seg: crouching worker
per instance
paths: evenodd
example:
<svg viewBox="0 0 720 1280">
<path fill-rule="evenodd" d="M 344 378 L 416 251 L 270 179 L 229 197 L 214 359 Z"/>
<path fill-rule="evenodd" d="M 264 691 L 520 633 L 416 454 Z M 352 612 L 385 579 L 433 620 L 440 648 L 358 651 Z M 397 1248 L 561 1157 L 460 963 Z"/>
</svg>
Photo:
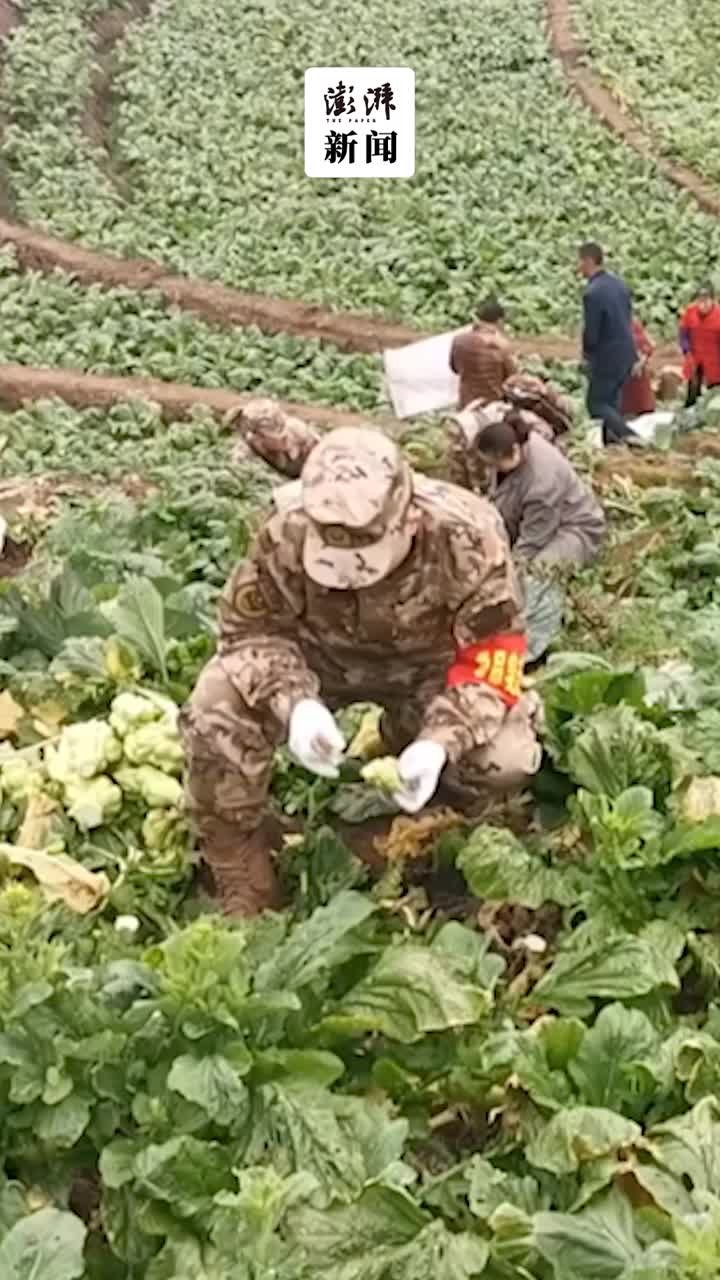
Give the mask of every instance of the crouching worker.
<svg viewBox="0 0 720 1280">
<path fill-rule="evenodd" d="M 260 459 L 281 477 L 298 478 L 308 454 L 321 438 L 321 434 L 307 423 L 284 412 L 276 402 L 270 399 L 256 399 L 246 403 L 240 411 L 234 410 L 226 417 L 226 424 L 236 426 L 240 432 L 232 454 L 234 463 Z"/>
<path fill-rule="evenodd" d="M 442 774 L 449 787 L 509 789 L 523 786 L 539 767 L 541 751 L 535 731 L 538 701 L 520 690 L 526 642 L 515 572 L 501 521 L 486 500 L 413 474 L 393 442 L 374 429 L 333 430 L 312 449 L 298 481 L 276 496 L 276 511 L 264 521 L 248 558 L 236 568 L 221 598 L 218 652 L 202 673 L 181 718 L 188 765 L 187 786 L 189 808 L 226 913 L 251 915 L 277 902 L 271 851 L 277 834 L 267 810 L 274 751 L 285 743 L 299 763 L 319 776 L 336 777 L 346 747 L 332 712 L 353 702 L 372 700 L 386 709 L 383 731 L 387 750 L 398 755 L 402 789 L 394 799 L 405 812 L 416 813 L 433 797 Z"/>
<path fill-rule="evenodd" d="M 504 419 L 485 427 L 476 437 L 475 448 L 489 475 L 488 496 L 503 518 L 515 559 L 527 566 L 525 588 L 530 661 L 537 661 L 561 625 L 564 602 L 563 592 L 555 585 L 542 582 L 542 573 L 533 573 L 533 566 L 556 564 L 587 565 L 597 556 L 605 536 L 605 519 L 602 509 L 564 454 L 511 412 Z"/>
<path fill-rule="evenodd" d="M 510 377 L 503 386 L 503 399 L 487 404 L 476 400 L 451 418 L 447 424 L 447 460 L 448 478 L 454 483 L 478 493 L 486 493 L 488 484 L 488 473 L 477 451 L 477 438 L 485 427 L 504 421 L 511 409 L 516 410 L 516 420 L 558 446 L 563 448 L 563 438 L 570 432 L 573 422 L 572 403 L 550 384 L 532 375 L 517 373 Z"/>
</svg>

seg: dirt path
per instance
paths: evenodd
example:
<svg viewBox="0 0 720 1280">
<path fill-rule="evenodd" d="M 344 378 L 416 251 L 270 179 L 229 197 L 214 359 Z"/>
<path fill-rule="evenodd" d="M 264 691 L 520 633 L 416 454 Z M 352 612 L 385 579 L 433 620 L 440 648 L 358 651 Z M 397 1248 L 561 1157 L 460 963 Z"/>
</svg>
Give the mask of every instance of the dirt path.
<svg viewBox="0 0 720 1280">
<path fill-rule="evenodd" d="M 128 201 L 131 197 L 131 188 L 120 167 L 114 159 L 111 138 L 115 109 L 112 84 L 115 68 L 115 50 L 123 39 L 129 24 L 146 16 L 152 0 L 129 0 L 129 3 L 112 7 L 94 18 L 92 25 L 93 41 L 93 68 L 89 94 L 84 106 L 81 121 L 83 132 L 102 155 L 102 167 L 121 197 Z"/>
<path fill-rule="evenodd" d="M 214 415 L 221 417 L 242 406 L 255 397 L 227 390 L 209 389 L 151 379 L 124 377 L 104 377 L 66 370 L 44 369 L 12 364 L 0 365 L 0 405 L 11 410 L 42 398 L 57 397 L 80 409 L 114 404 L 136 399 L 156 402 L 165 420 L 183 419 L 197 406 L 209 408 Z M 639 455 L 622 450 L 610 450 L 599 456 L 595 468 L 595 476 L 602 485 L 621 479 L 629 480 L 645 488 L 664 484 L 694 487 L 700 482 L 694 471 L 694 459 L 706 457 L 720 458 L 720 433 L 693 432 L 679 439 L 672 453 Z M 410 424 L 388 416 L 359 414 L 337 409 L 302 403 L 279 401 L 284 410 L 322 428 L 375 423 L 394 436 L 406 432 Z"/>
<path fill-rule="evenodd" d="M 561 64 L 568 83 L 600 121 L 611 131 L 645 159 L 651 160 L 659 172 L 676 186 L 692 195 L 702 209 L 715 217 L 720 217 L 720 194 L 695 171 L 662 155 L 658 142 L 631 116 L 625 112 L 600 77 L 587 63 L 587 52 L 574 27 L 571 9 L 571 0 L 545 0 L 551 47 Z"/>
<path fill-rule="evenodd" d="M 149 378 L 107 377 L 86 374 L 79 371 L 38 368 L 15 364 L 1 364 L 0 369 L 0 406 L 13 409 L 21 407 L 26 402 L 51 397 L 57 397 L 78 408 L 110 405 L 134 399 L 156 402 L 160 407 L 163 417 L 169 420 L 187 418 L 196 406 L 204 406 L 220 417 L 258 397 L 226 390 L 200 388 L 187 384 L 171 383 Z M 409 424 L 388 416 L 360 414 L 322 406 L 280 401 L 281 407 L 289 413 L 328 428 L 343 425 L 361 425 L 370 421 L 378 423 L 391 432 L 408 431 Z"/>
<path fill-rule="evenodd" d="M 169 273 L 165 266 L 151 260 L 123 258 L 101 253 L 0 218 L 0 243 L 13 244 L 22 267 L 48 273 L 57 268 L 83 284 L 98 284 L 107 288 L 122 286 L 133 290 L 156 289 L 171 304 L 194 313 L 223 329 L 253 325 L 268 334 L 284 333 L 326 341 L 347 352 L 374 353 L 409 343 L 432 334 L 364 313 L 340 312 L 310 303 L 247 293 L 218 283 Z M 575 360 L 578 354 L 578 339 L 549 336 L 515 336 L 512 343 L 519 357 L 536 355 L 545 360 Z M 666 344 L 655 353 L 657 365 L 677 360 L 676 348 Z"/>
</svg>

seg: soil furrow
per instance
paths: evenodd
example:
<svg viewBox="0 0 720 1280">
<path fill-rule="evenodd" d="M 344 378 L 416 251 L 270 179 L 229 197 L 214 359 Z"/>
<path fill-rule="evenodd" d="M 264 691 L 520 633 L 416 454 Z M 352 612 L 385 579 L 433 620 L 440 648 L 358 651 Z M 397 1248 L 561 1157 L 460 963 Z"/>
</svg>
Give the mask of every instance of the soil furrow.
<svg viewBox="0 0 720 1280">
<path fill-rule="evenodd" d="M 2 68 L 2 61 L 5 43 L 14 31 L 23 21 L 23 11 L 10 0 L 0 0 L 0 73 Z M 0 218 L 13 218 L 17 211 L 12 188 L 5 171 L 4 161 L 0 160 Z M 3 121 L 0 117 L 0 136 L 2 131 Z"/>
<path fill-rule="evenodd" d="M 643 158 L 651 161 L 657 170 L 677 187 L 689 193 L 703 210 L 715 217 L 720 217 L 720 194 L 694 170 L 687 166 L 663 156 L 659 144 L 648 131 L 623 109 L 601 78 L 587 61 L 587 52 L 574 27 L 570 0 L 545 0 L 551 47 L 561 65 L 568 84 L 592 112 L 606 127 Z"/>
<path fill-rule="evenodd" d="M 104 288 L 123 287 L 136 290 L 155 289 L 171 304 L 196 314 L 220 328 L 255 326 L 267 334 L 287 333 L 301 338 L 325 341 L 345 352 L 374 353 L 411 343 L 431 334 L 368 314 L 338 311 L 308 303 L 249 293 L 211 281 L 169 273 L 166 267 L 152 260 L 123 258 L 101 253 L 0 218 L 0 243 L 13 244 L 22 267 L 47 273 L 57 268 L 84 284 L 97 284 Z M 564 361 L 578 358 L 578 338 L 518 335 L 512 339 L 517 355 Z M 677 360 L 675 346 L 665 345 L 656 352 L 656 364 Z"/>
<path fill-rule="evenodd" d="M 40 368 L 16 364 L 1 364 L 0 369 L 0 405 L 12 409 L 20 408 L 26 402 L 55 396 L 78 408 L 110 405 L 135 399 L 156 402 L 167 421 L 188 417 L 197 406 L 207 407 L 220 418 L 259 396 L 225 390 L 200 388 L 189 384 L 174 383 L 148 378 L 98 376 L 73 370 Z M 326 428 L 344 425 L 360 425 L 373 421 L 392 433 L 408 430 L 408 424 L 388 416 L 362 414 L 316 405 L 277 401 L 285 411 Z"/>
<path fill-rule="evenodd" d="M 146 16 L 153 0 L 130 0 L 130 2 L 109 9 L 94 18 L 92 29 L 94 59 L 89 93 L 82 112 L 81 125 L 84 133 L 102 156 L 101 164 L 106 175 L 124 200 L 130 200 L 132 196 L 131 188 L 114 156 L 111 136 L 115 112 L 112 81 L 115 71 L 115 55 L 118 44 L 122 41 L 129 24 Z"/>
<path fill-rule="evenodd" d="M 102 407 L 137 399 L 156 402 L 164 419 L 170 421 L 188 417 L 197 406 L 204 406 L 219 418 L 231 414 L 256 397 L 227 390 L 198 388 L 189 384 L 170 383 L 155 379 L 90 375 L 78 371 L 38 368 L 14 364 L 0 365 L 0 405 L 9 409 L 19 408 L 25 403 L 52 397 L 61 399 L 77 408 Z M 598 456 L 594 470 L 596 479 L 608 483 L 616 477 L 632 481 L 643 487 L 667 484 L 693 487 L 698 483 L 693 460 L 708 457 L 720 458 L 720 434 L 698 431 L 679 437 L 672 452 L 667 454 L 648 453 L 639 455 L 623 450 L 609 450 Z M 278 401 L 285 411 L 327 430 L 340 425 L 376 424 L 395 437 L 407 431 L 409 424 L 387 416 L 362 414 L 304 403 Z"/>
</svg>

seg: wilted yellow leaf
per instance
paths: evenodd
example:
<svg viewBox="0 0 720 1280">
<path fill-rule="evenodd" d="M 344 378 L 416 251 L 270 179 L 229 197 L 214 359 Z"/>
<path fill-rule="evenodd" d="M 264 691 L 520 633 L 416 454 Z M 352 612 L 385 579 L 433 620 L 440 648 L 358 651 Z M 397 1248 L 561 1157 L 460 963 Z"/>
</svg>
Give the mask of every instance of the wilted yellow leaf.
<svg viewBox="0 0 720 1280">
<path fill-rule="evenodd" d="M 710 817 L 720 816 L 720 777 L 711 776 L 693 779 L 683 798 L 682 805 L 683 817 L 692 822 L 701 822 Z"/>
<path fill-rule="evenodd" d="M 25 868 L 34 875 L 43 891 L 50 900 L 62 899 L 70 909 L 79 914 L 86 914 L 101 904 L 110 892 L 110 882 L 106 874 L 90 872 L 78 862 L 66 855 L 50 855 L 42 851 L 16 847 L 8 844 L 1 844 L 0 851 L 11 864 Z"/>
<path fill-rule="evenodd" d="M 463 816 L 448 808 L 439 808 L 427 812 L 417 817 L 400 816 L 394 819 L 388 833 L 383 836 L 376 837 L 373 842 L 376 851 L 389 862 L 421 859 L 427 854 L 438 837 L 448 831 L 462 827 L 466 821 Z"/>
<path fill-rule="evenodd" d="M 0 695 L 0 739 L 4 739 L 15 735 L 19 724 L 25 716 L 25 710 L 12 696 L 8 690 L 4 690 Z"/>
<path fill-rule="evenodd" d="M 28 802 L 23 822 L 17 837 L 18 845 L 28 849 L 42 849 L 47 845 L 52 816 L 57 810 L 57 802 L 45 793 L 41 792 L 31 796 Z"/>
</svg>

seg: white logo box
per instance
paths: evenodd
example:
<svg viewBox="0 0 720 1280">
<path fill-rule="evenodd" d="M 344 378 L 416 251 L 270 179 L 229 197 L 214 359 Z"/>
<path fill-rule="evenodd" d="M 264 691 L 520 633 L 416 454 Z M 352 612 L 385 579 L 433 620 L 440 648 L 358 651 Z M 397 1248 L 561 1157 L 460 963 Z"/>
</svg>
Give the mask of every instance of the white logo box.
<svg viewBox="0 0 720 1280">
<path fill-rule="evenodd" d="M 412 178 L 415 170 L 415 75 L 412 69 L 404 67 L 313 67 L 305 72 L 305 174 L 312 178 Z"/>
</svg>

